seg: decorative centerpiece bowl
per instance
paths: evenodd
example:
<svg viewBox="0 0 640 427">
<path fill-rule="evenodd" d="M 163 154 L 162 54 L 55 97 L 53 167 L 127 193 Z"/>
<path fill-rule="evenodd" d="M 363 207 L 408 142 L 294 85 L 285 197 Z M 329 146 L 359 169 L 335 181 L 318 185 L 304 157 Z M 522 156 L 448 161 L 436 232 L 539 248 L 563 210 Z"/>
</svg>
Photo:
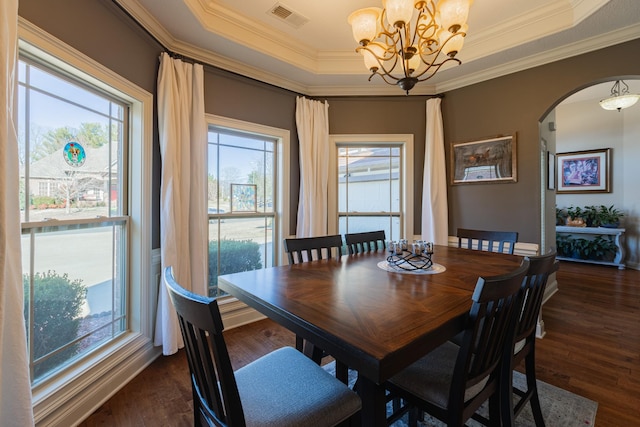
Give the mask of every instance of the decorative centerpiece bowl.
<svg viewBox="0 0 640 427">
<path fill-rule="evenodd" d="M 410 271 L 421 270 L 429 270 L 433 265 L 432 257 L 433 253 L 433 243 L 419 240 L 410 245 L 404 238 L 398 241 L 389 241 L 387 245 L 389 253 L 387 260 L 388 264 L 395 267 Z"/>
</svg>

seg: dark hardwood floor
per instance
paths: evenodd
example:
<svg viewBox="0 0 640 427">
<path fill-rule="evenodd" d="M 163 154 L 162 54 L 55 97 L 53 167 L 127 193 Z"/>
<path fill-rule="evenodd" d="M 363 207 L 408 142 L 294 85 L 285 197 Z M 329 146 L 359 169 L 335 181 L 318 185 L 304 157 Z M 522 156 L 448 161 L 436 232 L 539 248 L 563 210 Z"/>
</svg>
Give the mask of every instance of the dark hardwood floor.
<svg viewBox="0 0 640 427">
<path fill-rule="evenodd" d="M 640 271 L 585 264 L 562 262 L 558 275 L 559 291 L 542 309 L 547 335 L 537 342 L 536 353 L 538 379 L 581 395 L 598 402 L 596 426 L 603 427 L 640 426 Z M 190 384 L 184 351 L 175 355 L 159 358 L 82 423 L 82 427 L 105 426 L 193 426 Z M 270 320 L 263 321 L 226 331 L 225 335 L 235 370 L 275 348 L 294 344 L 294 335 Z"/>
</svg>

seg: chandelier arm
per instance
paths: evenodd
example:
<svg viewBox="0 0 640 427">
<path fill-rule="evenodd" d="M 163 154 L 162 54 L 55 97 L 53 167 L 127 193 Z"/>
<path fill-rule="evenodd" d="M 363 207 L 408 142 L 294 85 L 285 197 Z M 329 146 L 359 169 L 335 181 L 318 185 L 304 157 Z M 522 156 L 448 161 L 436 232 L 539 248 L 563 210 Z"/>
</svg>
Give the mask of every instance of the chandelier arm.
<svg viewBox="0 0 640 427">
<path fill-rule="evenodd" d="M 438 64 L 432 65 L 428 67 L 424 70 L 418 74 L 414 76 L 418 79 L 418 83 L 429 79 L 434 76 L 441 67 L 446 63 L 450 61 L 453 61 L 459 63 L 457 64 L 461 64 L 460 60 L 456 58 L 448 58 L 442 62 Z M 424 78 L 420 78 L 424 75 L 429 71 L 432 71 L 431 74 Z"/>
<path fill-rule="evenodd" d="M 392 59 L 394 60 L 393 65 L 389 68 L 385 67 L 385 62 L 387 62 L 384 57 L 378 56 L 374 51 L 370 49 L 366 46 L 363 46 L 356 48 L 356 51 L 365 50 L 371 54 L 376 61 L 379 67 L 372 74 L 369 78 L 369 81 L 374 74 L 378 74 L 382 76 L 387 75 L 395 80 L 399 80 L 401 78 L 397 78 L 392 75 L 391 74 L 396 67 L 398 62 L 398 55 L 394 54 Z M 382 72 L 379 71 L 382 70 Z"/>
<path fill-rule="evenodd" d="M 400 57 L 402 70 L 404 77 L 408 77 L 409 75 L 407 67 L 407 60 L 405 57 L 405 51 L 406 47 L 404 45 L 403 40 L 406 44 L 406 39 L 409 33 L 410 29 L 408 23 L 403 27 L 404 31 L 404 39 L 401 34 L 400 39 L 400 52 L 397 52 L 396 59 Z M 395 69 L 395 64 L 394 66 L 391 70 Z"/>
<path fill-rule="evenodd" d="M 389 24 L 389 28 L 385 25 L 386 9 L 383 9 L 379 19 L 380 31 L 374 39 L 377 39 L 383 37 L 390 39 L 393 42 L 394 46 L 397 42 L 394 35 L 400 36 L 398 30 L 394 28 L 392 24 Z M 391 43 L 385 42 L 387 45 L 391 45 Z M 394 29 L 391 31 L 389 30 Z"/>
<path fill-rule="evenodd" d="M 385 83 L 392 85 L 396 85 L 400 78 L 398 78 L 390 74 L 386 74 L 376 73 L 382 78 Z M 391 80 L 387 79 L 389 78 L 393 80 Z"/>
<path fill-rule="evenodd" d="M 460 31 L 456 33 L 451 35 L 439 46 L 437 50 L 433 50 L 430 43 L 422 43 L 418 46 L 420 47 L 419 51 L 422 61 L 430 67 L 437 64 L 435 62 L 439 57 L 447 43 L 455 37 L 460 36 L 465 37 L 467 33 Z M 433 55 L 434 57 L 430 63 L 428 57 Z M 443 63 L 447 62 L 450 58 L 446 58 Z M 457 60 L 458 64 L 462 64 L 460 60 Z"/>
</svg>

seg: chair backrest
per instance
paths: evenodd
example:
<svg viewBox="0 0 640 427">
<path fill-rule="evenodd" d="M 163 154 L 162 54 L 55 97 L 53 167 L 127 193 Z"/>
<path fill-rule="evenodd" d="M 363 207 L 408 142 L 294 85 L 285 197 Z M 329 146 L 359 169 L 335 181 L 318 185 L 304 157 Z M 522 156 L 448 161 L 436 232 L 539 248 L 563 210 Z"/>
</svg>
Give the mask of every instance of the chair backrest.
<svg viewBox="0 0 640 427">
<path fill-rule="evenodd" d="M 534 336 L 548 278 L 551 274 L 558 270 L 560 262 L 556 260 L 556 251 L 552 249 L 549 253 L 539 256 L 528 257 L 530 264 L 529 270 L 523 281 L 521 288 L 522 309 L 520 315 L 515 334 L 515 342 L 518 342 L 530 336 Z"/>
<path fill-rule="evenodd" d="M 525 258 L 519 267 L 507 274 L 490 277 L 479 277 L 472 298 L 472 304 L 461 341 L 450 390 L 449 410 L 463 415 L 463 419 L 468 419 L 480 403 L 496 392 L 500 376 L 500 366 L 505 346 L 512 344 L 516 318 L 520 308 L 520 291 L 523 280 L 529 268 L 529 261 Z"/>
<path fill-rule="evenodd" d="M 496 252 L 513 254 L 516 243 L 518 239 L 518 232 L 493 231 L 465 229 L 458 228 L 457 232 L 458 242 L 458 248 L 463 247 L 469 249 L 486 250 L 492 252 Z M 477 247 L 474 247 L 474 241 L 477 242 Z"/>
<path fill-rule="evenodd" d="M 191 378 L 196 425 L 210 425 L 223 427 L 229 425 L 245 426 L 243 410 L 233 370 L 223 336 L 223 324 L 216 299 L 209 298 L 194 294 L 181 287 L 175 280 L 170 266 L 164 269 L 164 279 L 170 298 L 177 313 L 186 351 Z"/>
<path fill-rule="evenodd" d="M 289 260 L 289 264 L 293 264 L 320 259 L 329 259 L 334 256 L 338 258 L 342 256 L 342 239 L 341 235 L 329 235 L 324 236 L 305 238 L 294 238 L 284 239 L 284 248 Z"/>
<path fill-rule="evenodd" d="M 384 230 L 375 231 L 358 233 L 349 233 L 345 234 L 345 242 L 350 255 L 360 253 L 375 251 L 386 248 L 386 238 Z"/>
</svg>

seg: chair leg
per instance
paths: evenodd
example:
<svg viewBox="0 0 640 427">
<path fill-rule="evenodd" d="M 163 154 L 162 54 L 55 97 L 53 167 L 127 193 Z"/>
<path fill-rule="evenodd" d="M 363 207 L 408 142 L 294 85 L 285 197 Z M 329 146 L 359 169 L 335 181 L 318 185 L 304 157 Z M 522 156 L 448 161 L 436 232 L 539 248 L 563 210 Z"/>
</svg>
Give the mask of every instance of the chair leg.
<svg viewBox="0 0 640 427">
<path fill-rule="evenodd" d="M 348 366 L 340 361 L 336 360 L 335 363 L 335 368 L 336 378 L 345 384 L 349 385 L 348 384 L 349 379 L 348 378 Z"/>
<path fill-rule="evenodd" d="M 408 422 L 408 426 L 411 427 L 417 427 L 417 422 L 421 415 L 420 414 L 421 411 L 416 407 L 414 407 L 409 410 Z"/>
<path fill-rule="evenodd" d="M 501 410 L 500 395 L 499 391 L 496 391 L 489 399 L 489 426 L 494 426 L 498 427 L 502 426 L 501 414 Z M 504 426 L 510 426 L 513 424 L 506 424 L 505 422 Z"/>
<path fill-rule="evenodd" d="M 503 425 L 508 426 L 512 426 L 514 422 L 513 385 L 513 367 L 510 357 L 508 362 L 504 362 L 501 371 L 498 388 L 499 404 L 500 406 L 498 411 Z"/>
<path fill-rule="evenodd" d="M 537 386 L 535 368 L 535 352 L 533 349 L 525 358 L 526 379 L 527 381 L 528 392 L 531 396 L 529 400 L 534 418 L 536 427 L 544 427 L 545 425 L 540 404 L 540 402 L 537 390 Z"/>
<path fill-rule="evenodd" d="M 305 340 L 303 353 L 312 360 L 319 365 L 321 364 L 321 360 L 323 356 L 324 352 L 323 350 L 308 341 Z"/>
<path fill-rule="evenodd" d="M 295 341 L 295 347 L 298 351 L 303 352 L 304 350 L 304 342 L 303 338 L 297 335 L 296 334 Z"/>
</svg>

